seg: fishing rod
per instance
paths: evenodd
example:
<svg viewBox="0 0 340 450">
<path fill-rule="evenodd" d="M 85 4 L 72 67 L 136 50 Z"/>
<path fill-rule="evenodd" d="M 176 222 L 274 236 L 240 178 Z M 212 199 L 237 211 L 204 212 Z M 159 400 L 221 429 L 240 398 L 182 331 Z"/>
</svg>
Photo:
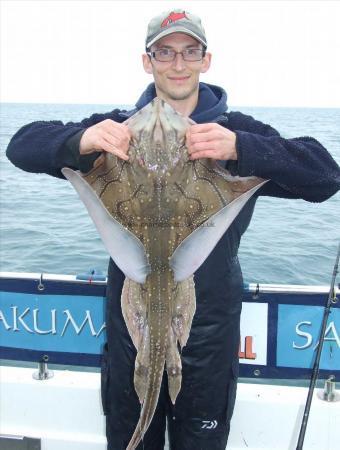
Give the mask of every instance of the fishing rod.
<svg viewBox="0 0 340 450">
<path fill-rule="evenodd" d="M 310 412 L 314 388 L 318 377 L 319 371 L 320 360 L 324 341 L 327 323 L 330 312 L 331 306 L 335 298 L 335 293 L 334 289 L 336 277 L 338 270 L 340 254 L 340 244 L 339 242 L 337 254 L 334 266 L 331 284 L 329 293 L 323 316 L 323 319 L 320 334 L 319 343 L 316 355 L 311 378 L 310 382 L 309 389 L 304 412 L 301 426 L 297 445 L 296 450 L 303 450 L 303 445 Z"/>
</svg>

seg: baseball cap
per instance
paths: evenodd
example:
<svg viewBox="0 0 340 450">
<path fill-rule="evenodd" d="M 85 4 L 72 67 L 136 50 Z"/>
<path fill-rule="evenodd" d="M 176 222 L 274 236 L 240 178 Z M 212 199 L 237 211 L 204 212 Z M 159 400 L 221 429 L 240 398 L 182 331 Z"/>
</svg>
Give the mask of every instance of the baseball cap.
<svg viewBox="0 0 340 450">
<path fill-rule="evenodd" d="M 198 40 L 206 49 L 207 45 L 207 42 L 203 26 L 199 17 L 181 9 L 177 9 L 164 12 L 149 21 L 145 45 L 147 50 L 157 41 L 163 37 L 173 33 L 179 32 L 187 34 Z"/>
</svg>

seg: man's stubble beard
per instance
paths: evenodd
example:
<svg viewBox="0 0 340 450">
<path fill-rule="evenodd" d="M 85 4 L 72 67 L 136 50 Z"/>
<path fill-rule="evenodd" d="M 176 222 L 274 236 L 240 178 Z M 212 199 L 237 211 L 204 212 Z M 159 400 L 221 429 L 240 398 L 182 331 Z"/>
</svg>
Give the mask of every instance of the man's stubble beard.
<svg viewBox="0 0 340 450">
<path fill-rule="evenodd" d="M 179 101 L 187 100 L 188 99 L 198 90 L 198 84 L 199 86 L 198 82 L 196 85 L 191 88 L 188 92 L 167 92 L 162 89 L 159 89 L 162 93 L 166 95 L 170 100 Z"/>
</svg>

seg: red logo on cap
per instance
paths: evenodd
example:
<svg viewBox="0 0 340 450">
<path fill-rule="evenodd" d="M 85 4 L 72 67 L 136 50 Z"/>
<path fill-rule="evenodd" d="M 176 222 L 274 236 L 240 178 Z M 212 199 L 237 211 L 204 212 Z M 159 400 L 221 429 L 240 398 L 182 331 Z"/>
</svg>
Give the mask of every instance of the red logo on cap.
<svg viewBox="0 0 340 450">
<path fill-rule="evenodd" d="M 165 19 L 164 20 L 161 25 L 161 28 L 165 27 L 175 22 L 184 18 L 188 19 L 188 18 L 185 13 L 185 11 L 181 12 L 183 13 L 179 13 L 171 12 L 167 18 Z"/>
</svg>

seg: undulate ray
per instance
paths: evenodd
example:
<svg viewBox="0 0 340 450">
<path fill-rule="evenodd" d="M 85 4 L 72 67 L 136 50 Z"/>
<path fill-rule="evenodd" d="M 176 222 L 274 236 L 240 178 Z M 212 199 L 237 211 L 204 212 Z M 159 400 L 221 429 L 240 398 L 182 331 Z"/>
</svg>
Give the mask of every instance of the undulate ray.
<svg viewBox="0 0 340 450">
<path fill-rule="evenodd" d="M 152 419 L 158 400 L 164 367 L 168 373 L 169 395 L 174 404 L 181 385 L 181 360 L 178 348 L 185 345 L 189 335 L 196 304 L 193 274 L 204 261 L 247 201 L 265 181 L 254 177 L 247 178 L 233 177 L 212 160 L 204 159 L 190 162 L 185 145 L 185 132 L 194 122 L 176 112 L 162 100 L 157 98 L 125 122 L 132 134 L 129 151 L 130 160 L 126 162 L 107 152 L 98 160 L 99 164 L 86 175 L 64 167 L 63 174 L 73 184 L 96 226 L 111 257 L 126 275 L 121 299 L 124 318 L 137 352 L 134 381 L 136 391 L 142 405 L 140 418 L 127 450 L 135 449 L 143 437 Z"/>
</svg>

